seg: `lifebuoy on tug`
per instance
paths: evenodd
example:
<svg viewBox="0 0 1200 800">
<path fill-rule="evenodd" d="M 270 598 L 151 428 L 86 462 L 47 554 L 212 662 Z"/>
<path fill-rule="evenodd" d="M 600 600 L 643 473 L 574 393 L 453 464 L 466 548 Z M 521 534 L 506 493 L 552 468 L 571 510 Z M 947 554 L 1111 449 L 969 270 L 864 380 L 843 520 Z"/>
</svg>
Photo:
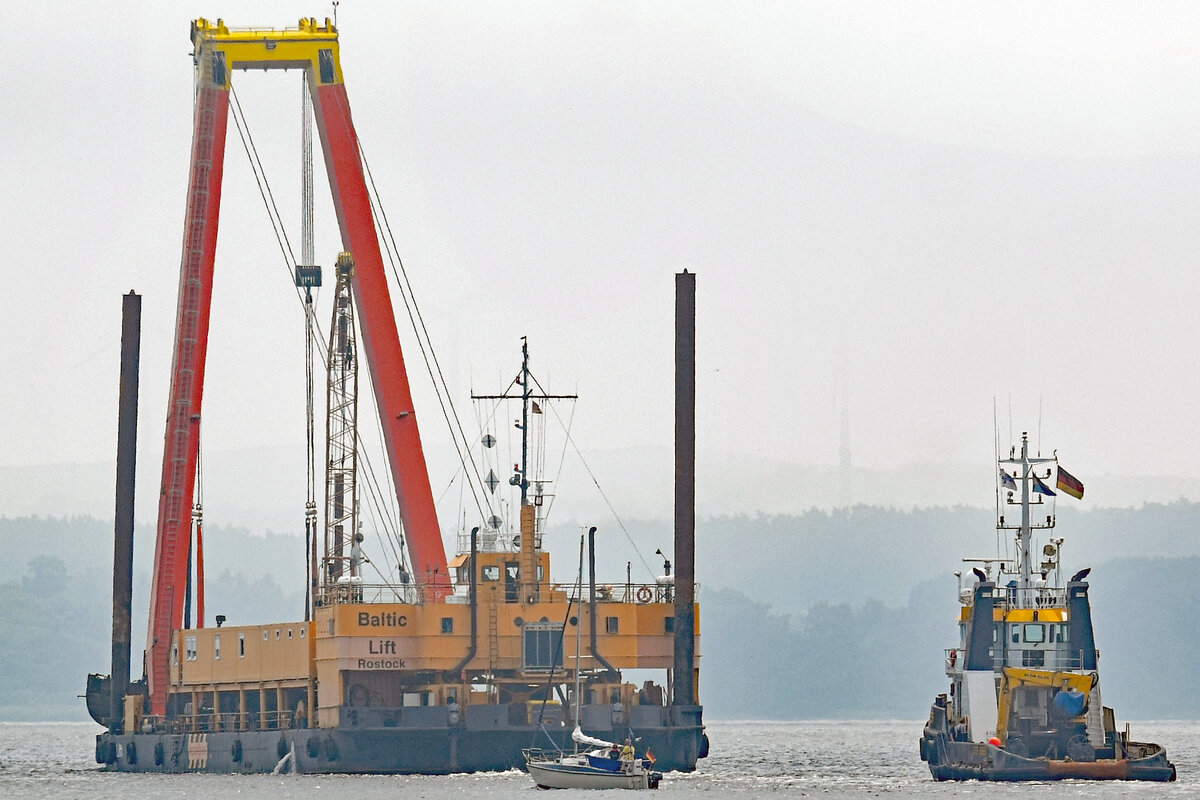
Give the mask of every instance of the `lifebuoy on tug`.
<svg viewBox="0 0 1200 800">
<path fill-rule="evenodd" d="M 955 666 L 957 658 L 957 652 L 954 648 L 949 651 L 948 661 L 949 667 L 953 668 Z"/>
<path fill-rule="evenodd" d="M 639 603 L 648 603 L 652 598 L 652 592 L 649 586 L 640 586 L 636 592 L 636 598 Z"/>
</svg>

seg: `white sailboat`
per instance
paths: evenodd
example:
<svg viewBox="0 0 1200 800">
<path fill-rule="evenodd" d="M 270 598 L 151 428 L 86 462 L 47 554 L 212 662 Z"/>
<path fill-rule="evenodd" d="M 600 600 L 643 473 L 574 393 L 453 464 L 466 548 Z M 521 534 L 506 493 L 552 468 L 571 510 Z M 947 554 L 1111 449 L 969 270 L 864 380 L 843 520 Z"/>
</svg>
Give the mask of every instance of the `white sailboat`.
<svg viewBox="0 0 1200 800">
<path fill-rule="evenodd" d="M 663 774 L 653 769 L 653 760 L 648 752 L 646 758 L 637 758 L 632 740 L 628 739 L 621 745 L 584 734 L 580 725 L 581 681 L 581 638 L 582 624 L 576 624 L 575 683 L 573 710 L 575 724 L 571 738 L 576 747 L 573 753 L 548 754 L 539 748 L 531 748 L 524 751 L 527 767 L 538 788 L 545 789 L 657 789 Z M 576 599 L 582 598 L 583 552 L 583 541 L 581 536 L 580 565 L 576 587 Z M 591 749 L 579 752 L 580 744 Z"/>
</svg>

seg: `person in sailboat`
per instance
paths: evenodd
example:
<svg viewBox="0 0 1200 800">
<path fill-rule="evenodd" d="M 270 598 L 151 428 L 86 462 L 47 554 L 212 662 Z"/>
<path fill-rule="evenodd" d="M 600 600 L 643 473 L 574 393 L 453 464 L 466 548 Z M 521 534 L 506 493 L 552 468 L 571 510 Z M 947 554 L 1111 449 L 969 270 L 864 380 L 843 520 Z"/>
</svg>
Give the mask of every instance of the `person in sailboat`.
<svg viewBox="0 0 1200 800">
<path fill-rule="evenodd" d="M 627 773 L 632 773 L 634 762 L 634 749 L 631 740 L 627 738 L 621 750 L 620 759 L 623 771 Z"/>
</svg>

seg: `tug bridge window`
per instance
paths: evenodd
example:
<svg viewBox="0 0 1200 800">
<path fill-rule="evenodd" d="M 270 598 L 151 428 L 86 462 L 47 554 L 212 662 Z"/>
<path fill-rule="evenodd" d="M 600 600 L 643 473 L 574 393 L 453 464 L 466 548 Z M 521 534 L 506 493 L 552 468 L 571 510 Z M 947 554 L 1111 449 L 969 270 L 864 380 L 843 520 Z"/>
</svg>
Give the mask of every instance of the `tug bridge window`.
<svg viewBox="0 0 1200 800">
<path fill-rule="evenodd" d="M 1027 624 L 1023 625 L 1023 638 L 1026 643 L 1041 643 L 1045 641 L 1045 627 L 1041 624 Z"/>
</svg>

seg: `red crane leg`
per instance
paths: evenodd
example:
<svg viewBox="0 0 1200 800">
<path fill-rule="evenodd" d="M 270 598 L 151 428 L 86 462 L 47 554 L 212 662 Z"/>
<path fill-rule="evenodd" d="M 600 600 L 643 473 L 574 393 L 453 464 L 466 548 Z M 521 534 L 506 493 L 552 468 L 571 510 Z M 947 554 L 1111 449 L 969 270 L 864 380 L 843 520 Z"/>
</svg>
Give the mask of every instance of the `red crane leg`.
<svg viewBox="0 0 1200 800">
<path fill-rule="evenodd" d="M 209 84 L 196 89 L 193 142 L 182 257 L 170 396 L 168 405 L 150 613 L 147 675 L 152 715 L 165 714 L 169 677 L 172 631 L 181 627 L 186 579 L 186 540 L 190 533 L 190 519 L 199 437 L 199 427 L 221 192 L 222 171 L 228 110 L 228 89 Z"/>
<path fill-rule="evenodd" d="M 428 586 L 427 597 L 438 600 L 450 592 L 446 559 L 388 288 L 344 83 L 317 86 L 313 94 L 317 123 L 344 247 L 354 257 L 355 271 L 352 285 L 362 333 L 362 340 L 369 366 L 405 534 L 417 581 Z"/>
</svg>

